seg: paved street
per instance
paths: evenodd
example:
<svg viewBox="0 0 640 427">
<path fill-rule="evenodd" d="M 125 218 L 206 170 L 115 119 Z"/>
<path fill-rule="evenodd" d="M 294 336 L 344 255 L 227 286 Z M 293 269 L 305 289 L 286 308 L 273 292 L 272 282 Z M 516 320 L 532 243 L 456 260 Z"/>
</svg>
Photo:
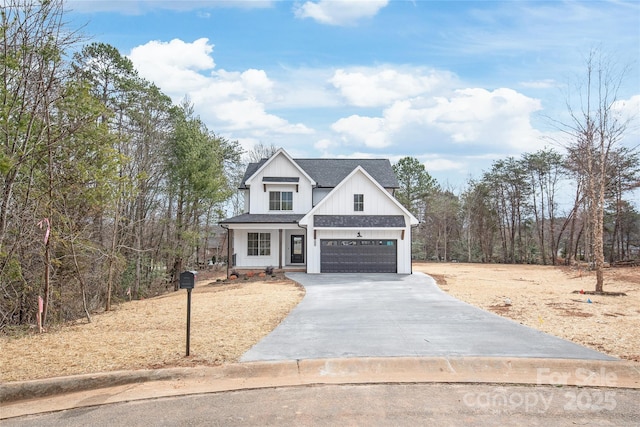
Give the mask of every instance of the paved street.
<svg viewBox="0 0 640 427">
<path fill-rule="evenodd" d="M 333 274 L 311 275 L 303 273 L 288 273 L 288 277 L 302 284 L 306 290 L 305 298 L 274 331 L 243 355 L 242 361 L 314 359 L 319 358 L 407 356 L 469 356 L 558 358 L 604 360 L 616 360 L 609 356 L 521 325 L 515 322 L 473 307 L 450 296 L 439 289 L 432 278 L 419 272 L 409 275 L 381 274 Z"/>
<path fill-rule="evenodd" d="M 339 425 L 398 426 L 428 425 L 461 426 L 543 425 L 547 426 L 594 425 L 636 426 L 640 415 L 637 404 L 640 397 L 640 390 L 634 390 L 541 386 L 520 386 L 453 384 L 378 384 L 374 385 L 331 385 L 249 390 L 221 393 L 164 398 L 75 409 L 48 414 L 28 416 L 3 421 L 2 426 L 63 426 L 67 427 L 102 426 L 269 426 L 296 425 L 332 426 Z"/>
</svg>

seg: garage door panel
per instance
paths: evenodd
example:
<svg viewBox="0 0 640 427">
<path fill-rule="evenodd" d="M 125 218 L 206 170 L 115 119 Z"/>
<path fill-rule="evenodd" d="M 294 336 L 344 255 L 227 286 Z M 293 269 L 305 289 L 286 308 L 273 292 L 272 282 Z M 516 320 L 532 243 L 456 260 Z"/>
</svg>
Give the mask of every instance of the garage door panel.
<svg viewBox="0 0 640 427">
<path fill-rule="evenodd" d="M 397 244 L 396 240 L 358 240 L 336 239 L 321 240 L 321 272 L 326 273 L 393 273 L 397 272 Z"/>
</svg>

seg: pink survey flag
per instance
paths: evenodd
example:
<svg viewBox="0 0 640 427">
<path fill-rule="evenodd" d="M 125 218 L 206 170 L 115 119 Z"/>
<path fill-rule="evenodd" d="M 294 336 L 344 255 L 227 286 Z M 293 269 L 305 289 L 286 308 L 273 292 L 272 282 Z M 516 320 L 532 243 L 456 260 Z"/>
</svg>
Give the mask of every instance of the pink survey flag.
<svg viewBox="0 0 640 427">
<path fill-rule="evenodd" d="M 45 218 L 41 221 L 37 224 L 41 230 L 46 223 L 46 229 L 44 239 L 44 243 L 47 244 L 50 233 L 50 223 L 48 218 Z"/>
<path fill-rule="evenodd" d="M 37 318 L 38 328 L 40 333 L 43 333 L 44 330 L 42 326 L 42 322 L 43 304 L 43 300 L 41 296 L 38 296 L 38 312 L 36 316 Z"/>
</svg>

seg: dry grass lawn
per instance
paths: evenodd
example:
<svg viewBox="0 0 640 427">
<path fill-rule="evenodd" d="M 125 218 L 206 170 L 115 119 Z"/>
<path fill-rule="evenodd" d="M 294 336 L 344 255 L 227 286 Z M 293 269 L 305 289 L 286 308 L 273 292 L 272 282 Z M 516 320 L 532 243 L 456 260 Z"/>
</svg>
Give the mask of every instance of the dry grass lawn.
<svg viewBox="0 0 640 427">
<path fill-rule="evenodd" d="M 210 281 L 199 281 L 192 295 L 191 339 L 190 356 L 185 358 L 186 340 L 186 290 L 145 300 L 121 304 L 111 312 L 94 315 L 91 323 L 82 320 L 50 330 L 46 333 L 17 337 L 0 336 L 0 381 L 5 382 L 117 370 L 222 364 L 236 362 L 244 352 L 275 328 L 304 295 L 304 290 L 290 281 L 269 279 L 264 282 L 240 281 L 223 284 Z M 535 328 L 621 358 L 640 362 L 640 268 L 607 269 L 605 290 L 623 292 L 628 295 L 615 297 L 574 294 L 574 290 L 593 290 L 595 281 L 592 273 L 568 268 L 514 265 L 443 263 L 417 263 L 414 269 L 434 276 L 443 290 L 464 301 Z"/>
<path fill-rule="evenodd" d="M 154 298 L 121 304 L 112 311 L 92 316 L 92 323 L 82 319 L 73 324 L 62 326 L 43 334 L 35 334 L 19 338 L 0 337 L 0 381 L 4 382 L 119 370 L 220 364 L 237 361 L 242 354 L 276 327 L 288 313 L 303 298 L 304 290 L 291 281 L 270 279 L 265 282 L 253 282 L 237 281 L 222 285 L 207 281 L 198 282 L 192 293 L 191 314 L 190 356 L 186 357 L 186 331 L 187 291 L 183 290 Z"/>
</svg>

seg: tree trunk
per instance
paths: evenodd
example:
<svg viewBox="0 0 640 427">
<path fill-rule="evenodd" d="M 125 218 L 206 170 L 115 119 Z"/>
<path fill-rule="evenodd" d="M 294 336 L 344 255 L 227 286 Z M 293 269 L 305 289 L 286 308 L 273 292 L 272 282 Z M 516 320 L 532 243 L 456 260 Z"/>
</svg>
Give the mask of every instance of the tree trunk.
<svg viewBox="0 0 640 427">
<path fill-rule="evenodd" d="M 603 292 L 604 280 L 603 274 L 604 264 L 604 208 L 606 169 L 606 159 L 604 143 L 604 136 L 600 135 L 601 141 L 600 152 L 599 179 L 595 188 L 597 192 L 594 196 L 593 238 L 594 240 L 594 260 L 596 272 L 596 284 L 595 291 L 599 293 Z"/>
<path fill-rule="evenodd" d="M 73 236 L 70 239 L 70 244 L 74 265 L 81 290 L 81 296 L 83 308 L 85 315 L 87 319 L 88 323 L 91 323 L 91 317 L 88 308 L 86 300 L 86 287 L 85 282 L 82 276 L 78 262 L 74 243 L 73 242 Z"/>
<path fill-rule="evenodd" d="M 118 227 L 119 222 L 120 202 L 116 202 L 111 242 L 108 257 L 108 271 L 106 295 L 105 311 L 110 311 L 111 307 L 111 301 L 115 271 L 116 256 Z"/>
<path fill-rule="evenodd" d="M 174 286 L 174 291 L 179 291 L 179 276 L 183 269 L 183 250 L 182 246 L 184 230 L 184 190 L 180 187 L 176 210 L 176 245 L 174 257 L 174 261 L 172 271 L 172 282 Z"/>
</svg>

